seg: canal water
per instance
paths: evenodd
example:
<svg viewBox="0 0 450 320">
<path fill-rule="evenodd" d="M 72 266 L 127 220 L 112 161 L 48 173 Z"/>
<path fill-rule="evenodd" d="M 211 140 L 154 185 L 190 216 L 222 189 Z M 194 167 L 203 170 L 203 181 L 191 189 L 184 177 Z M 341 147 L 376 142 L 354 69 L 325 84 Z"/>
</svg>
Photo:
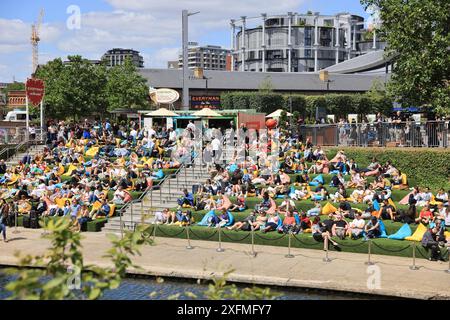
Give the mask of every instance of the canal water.
<svg viewBox="0 0 450 320">
<path fill-rule="evenodd" d="M 187 300 L 192 299 L 184 293 L 191 292 L 197 295 L 198 299 L 205 299 L 203 293 L 208 287 L 207 283 L 198 284 L 196 281 L 171 279 L 166 279 L 162 282 L 154 278 L 128 278 L 123 280 L 119 288 L 115 290 L 109 290 L 103 295 L 102 300 L 166 300 L 172 298 L 179 293 L 178 300 Z M 344 299 L 348 300 L 373 299 L 376 297 L 351 293 L 341 293 L 313 290 L 299 289 L 273 288 L 272 291 L 281 294 L 277 299 L 284 300 L 340 300 Z M 0 300 L 7 299 L 10 295 L 4 286 L 14 278 L 12 276 L 3 274 L 0 270 Z M 250 286 L 248 285 L 242 285 L 242 288 Z"/>
</svg>

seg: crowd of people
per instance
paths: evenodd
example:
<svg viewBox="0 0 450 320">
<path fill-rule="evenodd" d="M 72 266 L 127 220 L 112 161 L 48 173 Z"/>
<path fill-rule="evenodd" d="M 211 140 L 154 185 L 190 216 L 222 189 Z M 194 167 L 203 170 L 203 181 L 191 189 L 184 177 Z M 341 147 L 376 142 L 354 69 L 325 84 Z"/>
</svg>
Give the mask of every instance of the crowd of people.
<svg viewBox="0 0 450 320">
<path fill-rule="evenodd" d="M 134 193 L 145 191 L 157 181 L 165 178 L 164 170 L 175 169 L 180 166 L 180 162 L 171 158 L 170 153 L 176 146 L 183 144 L 182 137 L 177 137 L 172 129 L 158 128 L 148 130 L 140 129 L 139 125 L 133 122 L 126 124 L 114 123 L 108 120 L 90 122 L 86 120 L 82 123 L 48 122 L 46 146 L 43 151 L 32 155 L 26 154 L 17 165 L 7 166 L 4 160 L 0 160 L 0 225 L 6 242 L 6 225 L 14 225 L 16 216 L 24 216 L 24 225 L 28 223 L 36 225 L 39 217 L 66 216 L 73 218 L 75 230 L 79 230 L 91 220 L 112 216 L 117 208 L 131 201 Z"/>
<path fill-rule="evenodd" d="M 433 194 L 429 188 L 409 187 L 407 175 L 399 170 L 390 160 L 382 164 L 374 157 L 367 166 L 361 166 L 341 150 L 332 159 L 328 159 L 324 150 L 319 146 L 313 146 L 310 140 L 303 142 L 299 138 L 281 133 L 279 137 L 277 163 L 275 170 L 272 163 L 268 164 L 269 159 L 259 154 L 255 157 L 248 156 L 251 149 L 251 143 L 245 145 L 246 150 L 241 154 L 239 148 L 235 150 L 233 156 L 224 163 L 216 163 L 209 168 L 210 178 L 195 189 L 195 194 L 184 189 L 184 196 L 179 199 L 178 206 L 175 211 L 167 210 L 158 214 L 157 222 L 162 223 L 187 225 L 191 220 L 192 212 L 198 211 L 207 212 L 198 224 L 210 227 L 226 227 L 230 230 L 260 230 L 264 232 L 296 233 L 311 232 L 314 239 L 330 243 L 340 249 L 334 238 L 368 239 L 382 237 L 385 232 L 384 220 L 409 224 L 424 224 L 427 228 L 427 232 L 423 239 L 424 246 L 433 250 L 432 259 L 437 259 L 436 249 L 447 243 L 445 232 L 450 225 L 449 193 L 442 189 Z M 396 190 L 405 190 L 401 201 L 393 201 L 392 197 Z M 235 221 L 233 213 L 245 211 L 249 215 L 240 221 Z M 265 149 L 275 148 L 269 143 Z M 310 204 L 306 210 L 302 202 Z"/>
</svg>

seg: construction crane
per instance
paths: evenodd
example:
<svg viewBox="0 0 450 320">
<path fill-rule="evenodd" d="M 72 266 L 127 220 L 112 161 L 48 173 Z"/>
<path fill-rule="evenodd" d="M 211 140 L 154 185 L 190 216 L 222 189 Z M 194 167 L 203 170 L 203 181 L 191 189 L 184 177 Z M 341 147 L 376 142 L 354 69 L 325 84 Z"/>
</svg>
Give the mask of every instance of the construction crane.
<svg viewBox="0 0 450 320">
<path fill-rule="evenodd" d="M 44 14 L 44 9 L 41 9 L 40 14 L 36 23 L 32 25 L 31 39 L 32 49 L 32 76 L 35 73 L 38 65 L 39 52 L 38 51 L 38 45 L 40 40 L 40 29 L 42 22 Z"/>
</svg>

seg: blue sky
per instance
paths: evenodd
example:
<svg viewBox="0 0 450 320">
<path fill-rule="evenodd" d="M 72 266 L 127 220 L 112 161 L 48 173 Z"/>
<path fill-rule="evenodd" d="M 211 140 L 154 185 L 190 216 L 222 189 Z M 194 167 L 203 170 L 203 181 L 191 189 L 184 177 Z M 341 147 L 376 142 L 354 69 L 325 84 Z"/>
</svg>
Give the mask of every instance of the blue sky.
<svg viewBox="0 0 450 320">
<path fill-rule="evenodd" d="M 256 16 L 263 12 L 271 14 L 281 14 L 289 11 L 303 13 L 309 10 L 323 14 L 334 14 L 340 12 L 348 12 L 368 17 L 358 0 L 176 0 L 27 0 L 0 0 L 0 82 L 11 82 L 14 78 L 18 81 L 24 81 L 31 72 L 31 45 L 29 41 L 31 25 L 37 18 L 42 7 L 45 11 L 44 22 L 41 32 L 39 63 L 43 63 L 57 57 L 65 58 L 71 54 L 80 54 L 89 59 L 99 59 L 106 50 L 115 47 L 133 48 L 140 51 L 144 58 L 146 67 L 154 67 L 165 68 L 167 60 L 176 59 L 181 44 L 181 9 L 202 12 L 190 18 L 190 40 L 205 44 L 230 46 L 230 37 L 229 20 L 243 15 Z M 81 12 L 80 21 L 80 29 L 70 30 L 66 23 L 70 16 L 67 12 L 67 8 L 72 5 L 78 6 Z"/>
</svg>

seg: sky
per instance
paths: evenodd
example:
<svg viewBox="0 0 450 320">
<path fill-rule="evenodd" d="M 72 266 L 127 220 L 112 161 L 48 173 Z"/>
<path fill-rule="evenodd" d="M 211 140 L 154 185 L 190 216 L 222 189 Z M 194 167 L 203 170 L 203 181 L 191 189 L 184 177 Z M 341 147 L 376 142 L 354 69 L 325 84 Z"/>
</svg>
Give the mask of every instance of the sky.
<svg viewBox="0 0 450 320">
<path fill-rule="evenodd" d="M 189 41 L 197 42 L 201 45 L 219 45 L 230 48 L 230 19 L 238 19 L 242 16 L 258 16 L 262 13 L 275 14 L 283 14 L 290 12 L 305 13 L 309 10 L 323 14 L 335 14 L 341 12 L 348 12 L 369 18 L 358 0 L 181 0 L 25 0 L 0 0 L 0 82 L 24 81 L 31 74 L 32 64 L 32 48 L 30 42 L 31 26 L 37 19 L 41 9 L 45 9 L 41 33 L 41 40 L 39 47 L 39 63 L 42 64 L 59 57 L 66 61 L 68 55 L 78 54 L 89 59 L 99 59 L 108 50 L 114 48 L 130 48 L 140 51 L 144 59 L 145 67 L 166 68 L 168 60 L 176 60 L 181 46 L 181 10 L 186 9 L 192 12 L 200 11 L 200 13 L 189 18 Z"/>
</svg>

